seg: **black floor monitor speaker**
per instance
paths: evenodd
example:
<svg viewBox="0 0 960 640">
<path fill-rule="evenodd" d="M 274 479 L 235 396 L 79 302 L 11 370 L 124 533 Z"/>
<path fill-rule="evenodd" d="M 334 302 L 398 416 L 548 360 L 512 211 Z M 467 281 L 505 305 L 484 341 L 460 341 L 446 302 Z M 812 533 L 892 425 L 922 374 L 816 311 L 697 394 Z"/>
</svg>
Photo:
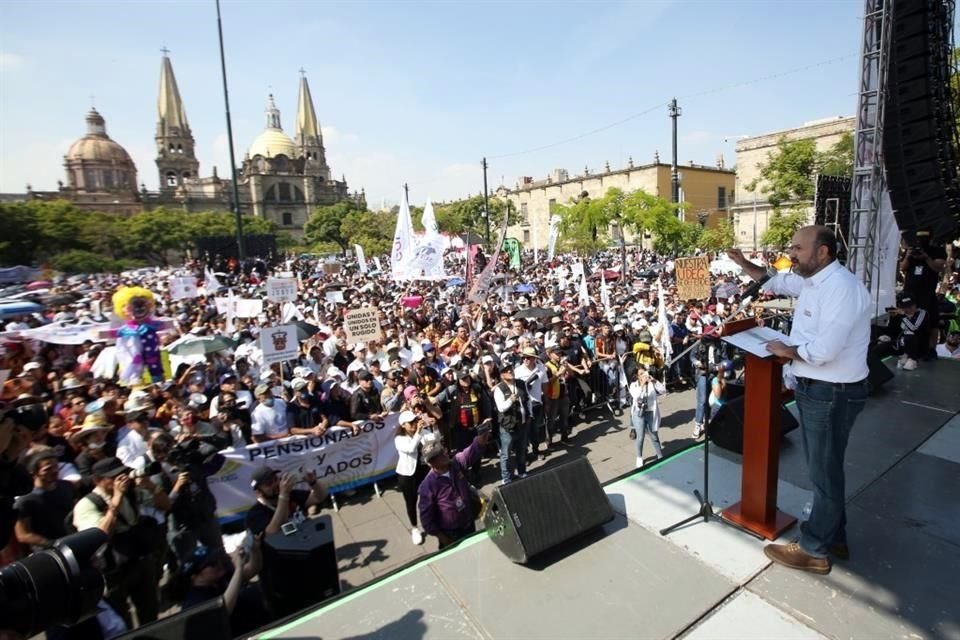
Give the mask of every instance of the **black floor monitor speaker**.
<svg viewBox="0 0 960 640">
<path fill-rule="evenodd" d="M 229 620 L 222 597 L 217 597 L 170 616 L 165 617 L 136 629 L 122 636 L 120 640 L 230 640 L 233 636 L 230 629 Z"/>
<path fill-rule="evenodd" d="M 262 543 L 263 557 L 263 567 L 260 576 L 261 584 L 275 616 L 282 617 L 318 603 L 340 593 L 340 587 L 331 516 L 321 515 L 307 520 L 296 526 L 296 530 L 289 533 L 280 532 L 266 536 Z"/>
<path fill-rule="evenodd" d="M 553 468 L 540 471 L 533 475 L 495 488 L 484 517 L 487 533 L 504 554 L 512 561 L 523 564 L 542 552 L 614 519 L 614 512 L 591 465 L 586 458 L 578 458 Z"/>
<path fill-rule="evenodd" d="M 722 448 L 737 453 L 742 453 L 743 445 L 744 396 L 730 399 L 723 405 L 709 422 L 708 433 L 712 442 Z M 788 433 L 800 426 L 794 414 L 785 405 L 781 405 L 781 414 L 780 419 L 781 435 Z"/>
</svg>

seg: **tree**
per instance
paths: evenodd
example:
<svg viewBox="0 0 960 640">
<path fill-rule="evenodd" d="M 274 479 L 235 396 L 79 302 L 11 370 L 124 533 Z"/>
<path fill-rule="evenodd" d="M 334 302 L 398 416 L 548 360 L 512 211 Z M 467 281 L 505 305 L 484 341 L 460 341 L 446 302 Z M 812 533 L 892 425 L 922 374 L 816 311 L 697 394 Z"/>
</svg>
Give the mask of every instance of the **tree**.
<svg viewBox="0 0 960 640">
<path fill-rule="evenodd" d="M 304 236 L 309 245 L 327 242 L 337 244 L 344 254 L 349 247 L 347 239 L 341 231 L 341 222 L 349 213 L 363 211 L 356 203 L 350 200 L 343 200 L 333 205 L 317 207 L 310 216 L 304 228 Z"/>
<path fill-rule="evenodd" d="M 798 229 L 806 224 L 806 212 L 800 208 L 794 208 L 784 215 L 779 209 L 774 209 L 773 214 L 769 221 L 767 229 L 763 234 L 761 240 L 765 246 L 783 250 L 788 247 L 794 234 Z"/>
<path fill-rule="evenodd" d="M 140 213 L 131 217 L 128 222 L 129 227 L 130 247 L 129 254 L 142 256 L 165 265 L 169 263 L 169 251 L 183 252 L 191 248 L 193 239 L 189 222 L 189 214 L 182 211 L 161 207 L 154 210 Z"/>
<path fill-rule="evenodd" d="M 722 251 L 735 245 L 735 239 L 734 226 L 730 220 L 723 220 L 714 228 L 704 230 L 700 240 L 700 247 L 708 251 Z"/>
<path fill-rule="evenodd" d="M 854 165 L 854 135 L 850 132 L 844 132 L 838 141 L 826 151 L 818 154 L 817 163 L 817 172 L 824 175 L 852 177 Z"/>
<path fill-rule="evenodd" d="M 486 233 L 486 222 L 483 216 L 484 206 L 484 200 L 482 194 L 441 206 L 434 210 L 441 233 L 452 233 L 456 234 L 472 231 L 482 234 Z M 505 212 L 508 217 L 508 225 L 514 225 L 520 222 L 519 216 L 515 207 L 511 201 L 494 197 L 488 198 L 490 213 L 490 225 L 491 233 L 495 238 L 495 231 L 502 222 Z"/>
<path fill-rule="evenodd" d="M 9 204 L 0 204 L 0 265 L 7 266 L 22 264 L 31 264 L 35 259 L 35 252 L 41 244 L 35 211 L 24 203 L 11 203 Z"/>
<path fill-rule="evenodd" d="M 359 244 L 364 250 L 365 255 L 370 256 L 390 254 L 397 215 L 389 212 L 375 212 L 358 210 L 351 212 L 344 217 L 340 226 L 341 234 L 346 238 L 350 245 Z"/>
<path fill-rule="evenodd" d="M 52 265 L 55 269 L 68 273 L 90 273 L 111 272 L 115 273 L 125 269 L 143 266 L 142 262 L 131 260 L 117 260 L 95 252 L 80 250 L 71 250 L 54 256 Z"/>
<path fill-rule="evenodd" d="M 812 179 L 817 167 L 817 154 L 814 140 L 809 138 L 789 141 L 783 136 L 778 142 L 776 150 L 768 153 L 766 163 L 757 165 L 760 170 L 760 176 L 745 187 L 750 191 L 756 189 L 761 179 L 765 182 L 760 188 L 761 193 L 765 194 L 774 211 L 778 212 L 782 203 L 790 201 L 805 201 L 812 200 L 814 193 L 814 185 Z"/>
<path fill-rule="evenodd" d="M 817 152 L 815 140 L 811 138 L 788 140 L 784 136 L 778 141 L 776 150 L 768 153 L 766 163 L 757 163 L 761 176 L 745 186 L 748 191 L 753 191 L 759 187 L 775 211 L 779 211 L 784 202 L 809 201 L 813 199 L 815 188 L 814 177 L 818 174 L 841 176 L 852 176 L 854 159 L 854 141 L 852 133 L 844 132 L 836 143 L 824 152 Z"/>
</svg>

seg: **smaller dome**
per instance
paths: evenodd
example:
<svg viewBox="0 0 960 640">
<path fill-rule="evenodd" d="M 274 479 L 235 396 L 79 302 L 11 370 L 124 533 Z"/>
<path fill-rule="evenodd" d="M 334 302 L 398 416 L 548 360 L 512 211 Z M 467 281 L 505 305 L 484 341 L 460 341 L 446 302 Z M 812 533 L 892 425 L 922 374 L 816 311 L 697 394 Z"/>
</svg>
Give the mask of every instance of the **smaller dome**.
<svg viewBox="0 0 960 640">
<path fill-rule="evenodd" d="M 105 120 L 94 108 L 86 116 L 87 132 L 85 136 L 75 141 L 68 150 L 64 160 L 113 162 L 132 164 L 131 158 L 127 152 L 122 146 L 111 139 L 106 133 Z"/>
<path fill-rule="evenodd" d="M 96 161 L 122 163 L 132 163 L 132 159 L 124 148 L 117 143 L 109 139 L 86 136 L 72 143 L 65 157 L 66 161 Z"/>
<path fill-rule="evenodd" d="M 269 159 L 279 155 L 284 155 L 291 159 L 295 157 L 296 151 L 295 145 L 291 138 L 279 129 L 267 128 L 253 142 L 248 152 L 250 157 L 259 155 Z"/>
</svg>

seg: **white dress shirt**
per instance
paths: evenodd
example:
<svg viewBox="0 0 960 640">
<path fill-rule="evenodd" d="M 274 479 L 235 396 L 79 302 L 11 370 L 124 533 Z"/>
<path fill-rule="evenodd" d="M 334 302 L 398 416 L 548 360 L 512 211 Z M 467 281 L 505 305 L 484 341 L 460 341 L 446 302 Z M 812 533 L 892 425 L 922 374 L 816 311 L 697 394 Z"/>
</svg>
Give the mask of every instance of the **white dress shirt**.
<svg viewBox="0 0 960 640">
<path fill-rule="evenodd" d="M 867 353 L 870 341 L 871 307 L 869 292 L 853 273 L 835 261 L 808 279 L 792 273 L 780 273 L 763 285 L 762 290 L 798 298 L 795 308 L 790 336 L 790 344 L 796 347 L 800 359 L 791 361 L 792 376 L 839 383 L 859 382 L 868 376 Z"/>
</svg>

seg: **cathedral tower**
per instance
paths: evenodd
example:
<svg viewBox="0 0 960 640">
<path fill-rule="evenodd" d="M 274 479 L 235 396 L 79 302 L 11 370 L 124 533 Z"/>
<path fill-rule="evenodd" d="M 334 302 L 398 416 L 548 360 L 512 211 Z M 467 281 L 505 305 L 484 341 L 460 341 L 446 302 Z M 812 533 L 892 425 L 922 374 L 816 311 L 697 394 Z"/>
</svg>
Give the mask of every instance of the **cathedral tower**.
<svg viewBox="0 0 960 640">
<path fill-rule="evenodd" d="M 161 193 L 175 191 L 187 181 L 198 177 L 199 163 L 195 156 L 194 141 L 179 92 L 170 60 L 164 51 L 161 70 L 158 98 L 158 119 L 155 139 L 157 144 L 158 154 L 156 161 L 159 173 L 159 185 Z"/>
<path fill-rule="evenodd" d="M 304 174 L 320 177 L 325 181 L 330 181 L 330 170 L 326 161 L 321 129 L 314 108 L 313 102 L 305 72 L 301 69 L 295 136 L 295 143 L 297 148 L 298 156 L 304 159 Z"/>
</svg>

